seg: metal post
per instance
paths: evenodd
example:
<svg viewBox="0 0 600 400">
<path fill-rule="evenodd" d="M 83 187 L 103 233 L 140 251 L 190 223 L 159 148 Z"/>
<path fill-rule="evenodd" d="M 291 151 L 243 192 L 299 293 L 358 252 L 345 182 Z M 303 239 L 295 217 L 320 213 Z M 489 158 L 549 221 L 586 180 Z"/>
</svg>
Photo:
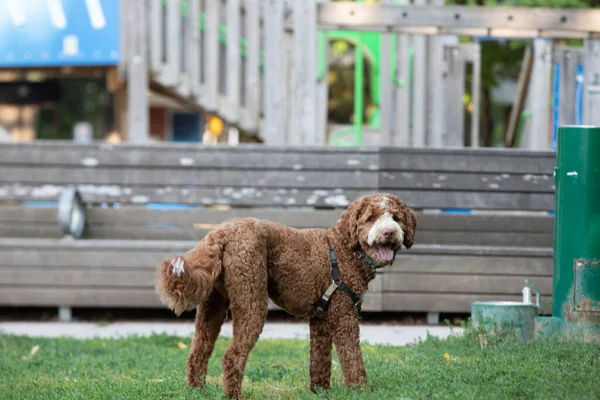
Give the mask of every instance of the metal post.
<svg viewBox="0 0 600 400">
<path fill-rule="evenodd" d="M 556 209 L 554 243 L 553 298 L 553 316 L 562 320 L 562 328 L 565 334 L 575 334 L 582 333 L 586 340 L 600 341 L 600 156 L 600 127 L 569 126 L 560 128 L 558 132 L 557 163 L 555 170 L 556 189 L 555 194 Z"/>
</svg>

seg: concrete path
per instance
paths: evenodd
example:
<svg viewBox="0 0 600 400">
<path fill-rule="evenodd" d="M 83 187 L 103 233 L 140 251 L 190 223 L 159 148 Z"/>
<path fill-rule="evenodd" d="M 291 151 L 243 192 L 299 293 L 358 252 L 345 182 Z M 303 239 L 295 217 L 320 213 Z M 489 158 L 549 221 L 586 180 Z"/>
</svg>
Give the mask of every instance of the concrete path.
<svg viewBox="0 0 600 400">
<path fill-rule="evenodd" d="M 68 337 L 81 339 L 126 337 L 131 335 L 146 336 L 155 333 L 164 333 L 179 336 L 192 337 L 194 327 L 193 322 L 182 323 L 178 322 L 169 323 L 151 322 L 129 322 L 105 324 L 74 322 L 65 323 L 59 322 L 0 322 L 0 332 L 8 334 L 23 335 L 35 337 Z M 452 334 L 459 334 L 463 331 L 461 327 L 451 329 L 445 326 L 372 325 L 361 325 L 361 342 L 373 344 L 387 344 L 400 346 L 414 343 L 419 338 L 425 339 L 428 333 L 433 336 L 444 338 Z M 261 338 L 290 339 L 309 339 L 308 323 L 276 323 L 272 322 L 265 325 Z M 223 325 L 221 336 L 232 337 L 232 324 L 229 322 Z"/>
</svg>

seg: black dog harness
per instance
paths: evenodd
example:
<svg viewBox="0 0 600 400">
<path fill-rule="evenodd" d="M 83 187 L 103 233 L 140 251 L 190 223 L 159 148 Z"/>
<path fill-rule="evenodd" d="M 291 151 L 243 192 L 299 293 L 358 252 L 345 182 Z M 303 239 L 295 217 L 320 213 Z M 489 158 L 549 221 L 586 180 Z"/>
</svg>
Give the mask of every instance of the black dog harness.
<svg viewBox="0 0 600 400">
<path fill-rule="evenodd" d="M 329 306 L 330 298 L 336 290 L 340 289 L 352 299 L 355 308 L 360 312 L 363 300 L 361 295 L 360 297 L 355 293 L 343 282 L 339 279 L 339 269 L 336 254 L 331 246 L 329 250 L 332 269 L 332 275 L 333 281 L 326 291 L 316 303 L 316 312 L 318 316 L 322 316 Z"/>
</svg>

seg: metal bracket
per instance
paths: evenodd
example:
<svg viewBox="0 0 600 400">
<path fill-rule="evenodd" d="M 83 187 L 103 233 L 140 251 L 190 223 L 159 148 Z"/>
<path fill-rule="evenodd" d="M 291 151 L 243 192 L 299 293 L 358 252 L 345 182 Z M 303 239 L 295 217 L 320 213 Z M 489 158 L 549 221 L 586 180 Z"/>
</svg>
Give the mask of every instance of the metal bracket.
<svg viewBox="0 0 600 400">
<path fill-rule="evenodd" d="M 60 197 L 58 207 L 58 220 L 64 234 L 69 235 L 75 238 L 79 238 L 83 235 L 86 223 L 85 218 L 85 206 L 79 192 L 74 188 L 70 187 L 63 190 Z"/>
</svg>

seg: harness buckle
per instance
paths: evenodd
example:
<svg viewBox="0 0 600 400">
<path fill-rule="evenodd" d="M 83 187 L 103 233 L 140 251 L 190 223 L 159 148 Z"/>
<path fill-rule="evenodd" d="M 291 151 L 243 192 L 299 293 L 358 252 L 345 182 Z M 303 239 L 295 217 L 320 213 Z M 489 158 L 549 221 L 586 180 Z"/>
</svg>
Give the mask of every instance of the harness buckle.
<svg viewBox="0 0 600 400">
<path fill-rule="evenodd" d="M 361 309 L 363 302 L 363 300 L 361 299 L 357 301 L 354 305 L 354 307 L 358 309 L 359 310 Z"/>
</svg>

